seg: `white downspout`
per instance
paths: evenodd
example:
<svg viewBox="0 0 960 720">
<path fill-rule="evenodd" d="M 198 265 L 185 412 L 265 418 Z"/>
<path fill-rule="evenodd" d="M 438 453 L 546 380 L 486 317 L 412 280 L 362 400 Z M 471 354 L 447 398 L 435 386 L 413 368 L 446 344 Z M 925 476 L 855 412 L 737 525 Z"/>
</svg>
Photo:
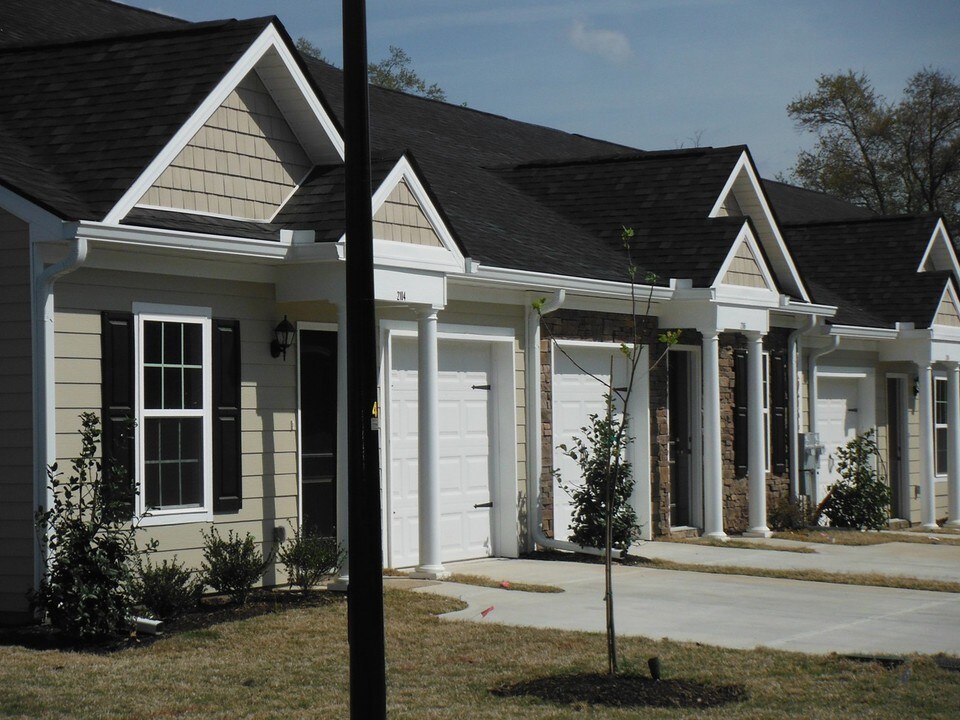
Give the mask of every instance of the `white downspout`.
<svg viewBox="0 0 960 720">
<path fill-rule="evenodd" d="M 527 502 L 527 524 L 531 551 L 535 545 L 568 551 L 600 556 L 604 555 L 604 550 L 547 537 L 542 530 L 542 509 L 540 487 L 540 478 L 542 471 L 541 400 L 541 378 L 540 347 L 541 341 L 540 318 L 560 308 L 565 300 L 565 290 L 559 289 L 553 297 L 546 301 L 538 313 L 533 307 L 528 305 L 525 312 L 526 328 L 526 344 L 524 356 L 525 368 Z M 612 550 L 613 557 L 620 557 L 620 550 Z"/>
<path fill-rule="evenodd" d="M 53 287 L 57 279 L 81 266 L 85 262 L 88 250 L 88 244 L 86 238 L 73 238 L 67 257 L 43 269 L 40 244 L 33 243 L 31 260 L 33 271 L 33 317 L 32 340 L 33 362 L 33 411 L 34 483 L 35 506 L 39 509 L 48 509 L 51 502 L 47 485 L 47 469 L 56 459 L 55 385 L 54 297 Z M 35 555 L 34 582 L 38 588 L 46 564 L 38 547 Z"/>
<path fill-rule="evenodd" d="M 791 498 L 796 499 L 800 496 L 799 441 L 799 405 L 798 401 L 799 387 L 797 375 L 799 368 L 799 337 L 809 331 L 816 325 L 817 315 L 813 315 L 808 318 L 806 325 L 792 331 L 788 337 L 788 374 L 789 378 L 788 407 L 789 423 L 788 427 L 789 439 L 789 474 L 791 481 Z"/>
<path fill-rule="evenodd" d="M 834 352 L 840 344 L 840 336 L 835 335 L 828 347 L 812 353 L 809 358 L 808 398 L 809 430 L 818 433 L 818 421 L 816 408 L 818 393 L 818 385 L 816 369 L 818 360 L 822 357 Z M 816 491 L 819 484 L 819 454 L 820 450 L 818 447 L 818 462 L 815 466 L 811 496 L 811 503 L 816 506 Z"/>
</svg>

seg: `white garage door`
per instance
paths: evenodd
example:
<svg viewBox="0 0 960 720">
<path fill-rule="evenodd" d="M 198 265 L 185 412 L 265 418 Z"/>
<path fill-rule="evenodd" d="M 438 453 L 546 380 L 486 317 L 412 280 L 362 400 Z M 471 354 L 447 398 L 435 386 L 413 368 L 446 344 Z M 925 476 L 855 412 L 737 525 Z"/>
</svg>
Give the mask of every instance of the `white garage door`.
<svg viewBox="0 0 960 720">
<path fill-rule="evenodd" d="M 855 437 L 859 426 L 860 399 L 859 380 L 855 378 L 819 377 L 818 381 L 817 424 L 819 428 L 820 440 L 825 449 L 821 452 L 817 493 L 817 504 L 825 497 L 827 488 L 838 480 L 836 450 Z"/>
<path fill-rule="evenodd" d="M 563 444 L 571 448 L 573 437 L 583 437 L 581 428 L 589 424 L 589 416 L 594 413 L 602 416 L 606 411 L 605 395 L 609 382 L 611 357 L 615 363 L 615 377 L 618 384 L 623 386 L 626 376 L 625 361 L 619 349 L 605 346 L 564 345 L 568 357 L 558 350 L 554 349 L 554 374 L 552 383 L 554 468 L 559 470 L 562 483 L 569 486 L 580 484 L 580 469 L 578 464 L 556 447 Z M 570 496 L 554 476 L 553 494 L 554 538 L 561 540 L 569 540 L 572 512 Z"/>
<path fill-rule="evenodd" d="M 492 355 L 489 343 L 440 340 L 438 348 L 439 376 L 438 391 L 439 421 L 441 562 L 489 556 L 491 552 L 491 507 L 475 507 L 489 504 L 491 499 L 490 383 Z M 417 349 L 416 338 L 394 338 L 392 345 L 392 364 L 390 388 L 390 463 L 388 563 L 394 567 L 408 567 L 418 564 L 418 522 Z"/>
</svg>

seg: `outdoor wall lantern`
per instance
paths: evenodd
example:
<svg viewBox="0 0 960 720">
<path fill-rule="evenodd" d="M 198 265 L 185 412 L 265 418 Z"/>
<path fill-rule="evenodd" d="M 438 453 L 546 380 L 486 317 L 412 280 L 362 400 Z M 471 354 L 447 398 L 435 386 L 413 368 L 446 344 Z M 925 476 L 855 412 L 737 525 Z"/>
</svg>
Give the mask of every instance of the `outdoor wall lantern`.
<svg viewBox="0 0 960 720">
<path fill-rule="evenodd" d="M 919 382 L 919 376 L 916 376 L 913 381 L 912 389 L 914 397 L 918 396 L 920 391 Z"/>
<path fill-rule="evenodd" d="M 282 320 L 276 327 L 274 331 L 275 338 L 271 342 L 271 355 L 274 359 L 282 355 L 285 361 L 287 350 L 293 343 L 295 328 L 288 320 L 286 314 Z"/>
</svg>

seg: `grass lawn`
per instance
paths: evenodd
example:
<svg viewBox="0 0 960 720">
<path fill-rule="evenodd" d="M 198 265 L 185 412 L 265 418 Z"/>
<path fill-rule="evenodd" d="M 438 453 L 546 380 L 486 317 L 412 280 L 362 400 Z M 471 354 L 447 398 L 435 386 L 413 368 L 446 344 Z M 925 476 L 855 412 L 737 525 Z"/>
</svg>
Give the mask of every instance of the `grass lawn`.
<svg viewBox="0 0 960 720">
<path fill-rule="evenodd" d="M 456 601 L 399 590 L 386 591 L 389 717 L 393 718 L 686 718 L 954 718 L 960 703 L 960 674 L 940 668 L 928 657 L 908 658 L 908 665 L 894 669 L 838 658 L 765 651 L 734 651 L 691 644 L 623 638 L 619 644 L 624 665 L 646 669 L 646 658 L 660 656 L 664 678 L 746 686 L 748 701 L 707 710 L 576 708 L 551 705 L 529 698 L 494 698 L 491 687 L 553 674 L 603 670 L 605 641 L 601 635 L 506 627 L 490 623 L 445 622 L 434 616 L 457 607 Z M 52 718 L 348 718 L 346 603 L 338 602 L 319 607 L 290 610 L 167 637 L 144 647 L 103 654 L 33 650 L 15 646 L 0 646 L 0 717 Z"/>
<path fill-rule="evenodd" d="M 960 538 L 948 536 L 952 533 L 939 530 L 935 532 L 927 531 L 923 533 L 914 530 L 902 532 L 887 532 L 844 530 L 823 528 L 788 531 L 779 531 L 774 533 L 773 537 L 781 539 L 817 543 L 857 546 L 875 545 L 898 542 L 939 545 L 960 545 Z"/>
</svg>

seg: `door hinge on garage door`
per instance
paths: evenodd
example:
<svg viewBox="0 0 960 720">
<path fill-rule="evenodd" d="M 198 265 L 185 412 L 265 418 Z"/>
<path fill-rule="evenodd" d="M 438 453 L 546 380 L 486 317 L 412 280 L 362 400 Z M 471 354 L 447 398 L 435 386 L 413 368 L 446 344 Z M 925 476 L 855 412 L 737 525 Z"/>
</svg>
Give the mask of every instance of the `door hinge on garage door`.
<svg viewBox="0 0 960 720">
<path fill-rule="evenodd" d="M 488 391 L 491 390 L 491 385 L 487 384 L 485 385 L 473 385 L 472 384 L 471 389 L 478 390 L 484 390 Z"/>
</svg>

